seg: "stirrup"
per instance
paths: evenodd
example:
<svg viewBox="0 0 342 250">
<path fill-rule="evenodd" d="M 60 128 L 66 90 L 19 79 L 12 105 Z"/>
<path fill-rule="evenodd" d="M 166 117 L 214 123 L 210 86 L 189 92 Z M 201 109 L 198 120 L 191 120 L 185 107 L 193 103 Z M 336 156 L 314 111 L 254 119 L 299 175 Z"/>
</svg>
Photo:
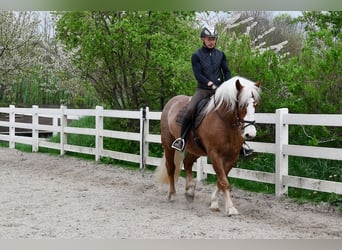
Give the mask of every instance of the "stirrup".
<svg viewBox="0 0 342 250">
<path fill-rule="evenodd" d="M 185 144 L 185 140 L 181 138 L 177 138 L 172 144 L 171 146 L 172 148 L 177 150 L 178 151 L 183 152 Z"/>
<path fill-rule="evenodd" d="M 242 155 L 245 157 L 247 157 L 253 154 L 254 152 L 253 148 L 252 150 L 244 141 L 241 151 L 242 151 Z"/>
</svg>

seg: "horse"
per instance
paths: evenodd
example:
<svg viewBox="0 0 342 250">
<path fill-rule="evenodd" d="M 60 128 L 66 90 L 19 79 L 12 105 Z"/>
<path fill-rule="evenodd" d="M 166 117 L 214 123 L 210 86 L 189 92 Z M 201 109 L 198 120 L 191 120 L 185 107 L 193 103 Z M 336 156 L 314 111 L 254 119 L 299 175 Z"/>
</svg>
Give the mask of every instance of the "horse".
<svg viewBox="0 0 342 250">
<path fill-rule="evenodd" d="M 180 173 L 181 161 L 183 160 L 185 175 L 185 196 L 187 200 L 193 201 L 195 194 L 195 182 L 192 175 L 192 167 L 194 162 L 201 156 L 207 156 L 211 162 L 217 178 L 216 188 L 211 196 L 211 202 L 210 209 L 213 211 L 220 211 L 218 194 L 222 190 L 225 204 L 225 214 L 229 216 L 238 214 L 238 210 L 234 207 L 230 194 L 230 185 L 228 179 L 229 172 L 238 161 L 240 153 L 244 140 L 256 137 L 255 116 L 255 110 L 258 104 L 260 97 L 260 81 L 255 82 L 240 76 L 235 76 L 226 81 L 221 84 L 210 98 L 207 104 L 202 110 L 204 117 L 196 129 L 188 133 L 186 140 L 186 145 L 183 153 L 176 151 L 171 146 L 173 141 L 180 136 L 181 126 L 177 119 L 179 120 L 180 111 L 188 104 L 191 96 L 179 95 L 172 97 L 163 108 L 161 116 L 161 140 L 164 151 L 160 166 L 156 169 L 155 176 L 158 181 L 169 184 L 168 201 L 174 201 L 176 192 L 175 183 Z M 198 143 L 195 137 L 200 138 L 200 143 Z"/>
</svg>

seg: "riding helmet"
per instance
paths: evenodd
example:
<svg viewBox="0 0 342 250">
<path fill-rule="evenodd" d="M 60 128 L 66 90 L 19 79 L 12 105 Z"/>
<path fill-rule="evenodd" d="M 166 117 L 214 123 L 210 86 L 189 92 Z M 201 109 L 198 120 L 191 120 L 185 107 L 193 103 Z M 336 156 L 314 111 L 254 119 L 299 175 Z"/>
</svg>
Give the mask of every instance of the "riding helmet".
<svg viewBox="0 0 342 250">
<path fill-rule="evenodd" d="M 217 29 L 213 28 L 204 27 L 201 31 L 200 36 L 201 38 L 206 37 L 212 37 L 217 38 L 218 35 L 216 30 Z"/>
</svg>

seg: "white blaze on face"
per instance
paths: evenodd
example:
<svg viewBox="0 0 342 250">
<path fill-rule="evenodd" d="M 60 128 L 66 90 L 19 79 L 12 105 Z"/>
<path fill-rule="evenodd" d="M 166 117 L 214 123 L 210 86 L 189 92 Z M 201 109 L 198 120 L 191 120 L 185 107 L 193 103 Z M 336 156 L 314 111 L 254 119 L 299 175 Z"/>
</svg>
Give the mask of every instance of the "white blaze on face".
<svg viewBox="0 0 342 250">
<path fill-rule="evenodd" d="M 255 110 L 254 103 L 255 101 L 253 97 L 250 97 L 248 103 L 247 109 L 247 113 L 245 117 L 244 118 L 245 121 L 249 121 L 251 122 L 255 121 Z M 247 123 L 245 123 L 244 126 L 248 126 L 243 130 L 242 135 L 244 139 L 251 139 L 255 137 L 256 135 L 256 129 L 254 125 L 250 125 Z"/>
</svg>

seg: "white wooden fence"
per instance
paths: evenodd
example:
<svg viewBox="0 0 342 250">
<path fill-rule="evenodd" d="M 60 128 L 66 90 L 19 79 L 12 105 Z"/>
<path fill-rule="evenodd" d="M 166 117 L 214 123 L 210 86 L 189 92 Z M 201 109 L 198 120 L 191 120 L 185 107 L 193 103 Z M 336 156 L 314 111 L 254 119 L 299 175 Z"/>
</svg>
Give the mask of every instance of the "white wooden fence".
<svg viewBox="0 0 342 250">
<path fill-rule="evenodd" d="M 61 155 L 68 151 L 94 155 L 97 162 L 102 156 L 131 162 L 139 163 L 141 168 L 146 165 L 159 166 L 161 159 L 149 156 L 149 143 L 161 143 L 160 135 L 150 133 L 149 122 L 153 120 L 160 121 L 161 112 L 151 112 L 148 108 L 137 111 L 106 110 L 99 106 L 94 109 L 69 109 L 63 105 L 58 109 L 40 108 L 36 105 L 31 108 L 17 108 L 12 105 L 8 107 L 0 108 L 0 112 L 9 115 L 9 121 L 0 121 L 0 127 L 9 127 L 9 134 L 0 134 L 0 141 L 8 141 L 10 148 L 14 148 L 16 143 L 32 145 L 32 151 L 37 152 L 40 146 L 59 150 Z M 336 182 L 288 175 L 288 156 L 298 156 L 342 161 L 342 148 L 315 147 L 298 145 L 289 145 L 289 125 L 335 126 L 342 127 L 342 115 L 296 114 L 289 114 L 287 108 L 276 110 L 276 113 L 256 113 L 256 122 L 260 124 L 275 124 L 276 133 L 275 138 L 275 143 L 256 142 L 252 141 L 247 143 L 257 152 L 275 154 L 275 173 L 248 170 L 239 168 L 233 168 L 229 175 L 231 177 L 267 183 L 275 184 L 275 191 L 277 196 L 287 193 L 289 187 L 293 187 L 338 194 L 342 194 L 342 182 Z M 140 151 L 139 155 L 122 152 L 106 150 L 103 146 L 103 137 L 105 137 L 136 141 L 140 141 Z M 111 131 L 103 128 L 103 122 L 105 117 L 133 119 L 140 120 L 140 132 Z M 67 134 L 95 135 L 95 148 L 85 147 L 68 144 Z M 96 128 L 77 128 L 68 126 L 68 117 L 94 116 L 96 121 Z M 207 163 L 206 157 L 200 157 L 193 168 L 197 173 L 197 180 L 205 179 L 206 174 L 215 174 L 211 165 Z M 60 143 L 54 143 L 38 136 L 40 131 L 49 131 L 55 134 L 60 132 Z M 16 123 L 15 118 L 18 114 L 32 116 L 32 123 Z M 32 131 L 32 137 L 17 136 L 15 132 L 16 128 L 28 129 Z M 54 121 L 52 125 L 39 124 L 39 117 L 52 117 Z"/>
</svg>

